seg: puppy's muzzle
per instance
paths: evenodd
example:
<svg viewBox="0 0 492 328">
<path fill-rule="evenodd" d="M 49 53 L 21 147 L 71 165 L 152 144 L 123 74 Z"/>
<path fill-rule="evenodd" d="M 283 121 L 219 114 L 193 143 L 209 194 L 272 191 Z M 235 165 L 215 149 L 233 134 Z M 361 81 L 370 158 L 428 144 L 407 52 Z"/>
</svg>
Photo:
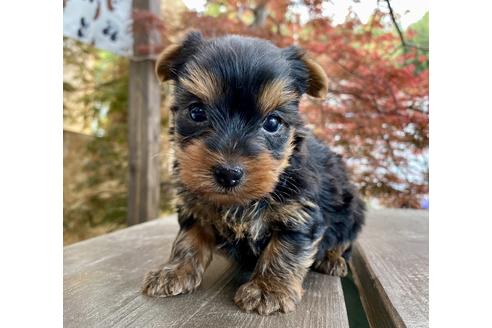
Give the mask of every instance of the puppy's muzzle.
<svg viewBox="0 0 492 328">
<path fill-rule="evenodd" d="M 232 188 L 240 184 L 244 174 L 243 168 L 236 166 L 229 166 L 219 165 L 214 167 L 213 172 L 214 178 L 217 183 L 221 186 L 225 188 Z"/>
</svg>

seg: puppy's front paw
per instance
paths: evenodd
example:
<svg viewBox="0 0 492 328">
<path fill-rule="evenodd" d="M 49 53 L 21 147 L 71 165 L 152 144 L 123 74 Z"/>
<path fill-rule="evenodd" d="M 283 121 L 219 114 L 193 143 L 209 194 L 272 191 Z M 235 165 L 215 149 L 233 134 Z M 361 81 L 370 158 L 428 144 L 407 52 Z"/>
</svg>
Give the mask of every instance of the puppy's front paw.
<svg viewBox="0 0 492 328">
<path fill-rule="evenodd" d="M 194 291 L 200 284 L 203 276 L 195 270 L 194 271 L 192 266 L 188 264 L 182 264 L 180 265 L 166 265 L 161 270 L 149 272 L 145 277 L 142 292 L 148 296 L 163 297 L 171 296 L 188 293 Z"/>
<path fill-rule="evenodd" d="M 346 260 L 342 257 L 328 258 L 321 262 L 313 264 L 313 269 L 318 272 L 334 276 L 343 277 L 347 276 L 348 272 L 348 266 Z"/>
<path fill-rule="evenodd" d="M 279 311 L 285 313 L 294 311 L 302 296 L 302 289 L 290 289 L 284 286 L 271 286 L 266 282 L 252 280 L 242 285 L 235 294 L 234 301 L 241 309 L 247 312 L 255 311 L 262 315 L 268 315 Z"/>
<path fill-rule="evenodd" d="M 340 257 L 331 263 L 331 267 L 329 270 L 328 274 L 329 274 L 333 276 L 343 277 L 347 276 L 348 272 L 348 268 L 347 263 L 344 258 Z"/>
</svg>

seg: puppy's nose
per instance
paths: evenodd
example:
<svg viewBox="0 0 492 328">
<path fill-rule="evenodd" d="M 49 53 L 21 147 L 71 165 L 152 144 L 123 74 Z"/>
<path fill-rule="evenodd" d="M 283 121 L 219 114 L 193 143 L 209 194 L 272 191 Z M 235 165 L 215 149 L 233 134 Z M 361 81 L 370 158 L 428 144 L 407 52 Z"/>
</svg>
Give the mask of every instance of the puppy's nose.
<svg viewBox="0 0 492 328">
<path fill-rule="evenodd" d="M 240 182 L 244 172 L 242 168 L 237 166 L 233 167 L 223 166 L 222 165 L 214 167 L 214 176 L 217 183 L 226 188 L 230 188 L 238 185 Z"/>
</svg>

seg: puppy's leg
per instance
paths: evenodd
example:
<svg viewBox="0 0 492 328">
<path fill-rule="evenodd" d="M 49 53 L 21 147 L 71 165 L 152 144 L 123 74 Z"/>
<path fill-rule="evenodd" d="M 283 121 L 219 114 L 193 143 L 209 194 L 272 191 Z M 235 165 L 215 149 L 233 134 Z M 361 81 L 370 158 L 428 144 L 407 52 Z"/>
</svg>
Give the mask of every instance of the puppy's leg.
<svg viewBox="0 0 492 328">
<path fill-rule="evenodd" d="M 328 274 L 334 276 L 345 277 L 348 273 L 348 266 L 344 255 L 350 251 L 350 244 L 346 243 L 344 244 L 338 245 L 331 249 L 327 250 L 323 259 L 313 263 L 313 269 L 318 272 Z"/>
<path fill-rule="evenodd" d="M 313 241 L 310 237 L 291 231 L 287 233 L 279 232 L 275 233 L 260 257 L 252 277 L 250 281 L 242 285 L 238 290 L 235 295 L 234 301 L 240 308 L 248 312 L 255 311 L 263 315 L 267 315 L 279 311 L 286 313 L 293 311 L 301 299 L 303 292 L 302 284 L 307 271 L 312 263 L 315 250 L 317 246 L 317 241 Z"/>
<path fill-rule="evenodd" d="M 191 292 L 197 288 L 201 283 L 203 274 L 211 260 L 214 243 L 214 238 L 212 232 L 196 223 L 188 227 L 182 228 L 174 242 L 169 262 L 163 266 L 160 270 L 148 272 L 144 280 L 143 293 L 150 296 L 163 297 Z"/>
</svg>

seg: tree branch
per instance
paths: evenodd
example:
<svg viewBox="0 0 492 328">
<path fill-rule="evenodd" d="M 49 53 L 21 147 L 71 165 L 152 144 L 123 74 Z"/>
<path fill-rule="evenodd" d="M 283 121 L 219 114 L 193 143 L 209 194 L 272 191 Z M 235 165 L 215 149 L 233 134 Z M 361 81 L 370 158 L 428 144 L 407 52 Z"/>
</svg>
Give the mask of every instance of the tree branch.
<svg viewBox="0 0 492 328">
<path fill-rule="evenodd" d="M 429 50 L 428 48 L 409 43 L 405 40 L 402 30 L 400 28 L 395 15 L 392 7 L 390 3 L 390 0 L 384 0 L 386 3 L 388 7 L 390 16 L 394 26 L 398 34 L 401 41 L 402 46 L 405 48 L 413 48 L 424 51 L 428 52 Z"/>
<path fill-rule="evenodd" d="M 398 24 L 393 10 L 389 0 L 385 0 L 385 1 L 387 4 L 389 11 L 390 16 L 394 26 L 400 38 L 401 42 L 404 47 L 408 46 L 407 45 L 402 32 Z"/>
</svg>

